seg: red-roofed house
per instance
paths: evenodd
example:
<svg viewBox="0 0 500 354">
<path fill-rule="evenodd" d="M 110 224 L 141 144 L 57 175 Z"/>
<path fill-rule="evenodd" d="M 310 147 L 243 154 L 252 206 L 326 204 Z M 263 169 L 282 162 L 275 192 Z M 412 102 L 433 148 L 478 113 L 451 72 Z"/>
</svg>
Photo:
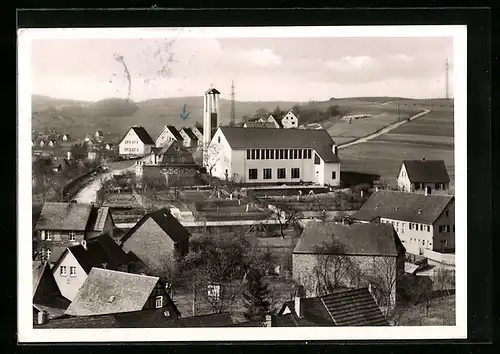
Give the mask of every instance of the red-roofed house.
<svg viewBox="0 0 500 354">
<path fill-rule="evenodd" d="M 160 270 L 165 267 L 166 262 L 183 256 L 189 252 L 189 240 L 190 234 L 187 230 L 168 210 L 164 208 L 147 214 L 131 229 L 124 236 L 120 241 L 123 250 L 127 253 L 131 253 L 136 257 L 151 271 Z"/>
</svg>

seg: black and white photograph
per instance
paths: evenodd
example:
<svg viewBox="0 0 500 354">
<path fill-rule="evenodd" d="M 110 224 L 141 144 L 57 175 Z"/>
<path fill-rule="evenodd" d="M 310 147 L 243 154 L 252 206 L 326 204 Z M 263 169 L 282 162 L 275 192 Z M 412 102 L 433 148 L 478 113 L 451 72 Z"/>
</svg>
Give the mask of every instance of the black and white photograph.
<svg viewBox="0 0 500 354">
<path fill-rule="evenodd" d="M 18 95 L 19 209 L 32 211 L 31 223 L 26 218 L 18 224 L 19 339 L 26 342 L 97 341 L 296 340 L 329 339 L 433 339 L 466 338 L 467 285 L 466 26 L 346 27 L 277 27 L 25 29 L 19 31 L 19 91 Z"/>
</svg>

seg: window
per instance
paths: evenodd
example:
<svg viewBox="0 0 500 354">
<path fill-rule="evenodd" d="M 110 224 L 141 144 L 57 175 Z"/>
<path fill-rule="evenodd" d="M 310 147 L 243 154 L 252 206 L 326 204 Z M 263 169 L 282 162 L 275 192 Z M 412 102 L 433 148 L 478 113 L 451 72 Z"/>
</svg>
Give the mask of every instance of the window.
<svg viewBox="0 0 500 354">
<path fill-rule="evenodd" d="M 249 179 L 254 180 L 258 178 L 258 176 L 257 169 L 249 169 Z"/>
<path fill-rule="evenodd" d="M 446 231 L 444 232 L 448 232 L 446 233 L 450 232 L 451 228 L 450 225 L 446 225 Z"/>
<path fill-rule="evenodd" d="M 74 266 L 70 266 L 70 276 L 76 276 L 76 267 Z"/>
<path fill-rule="evenodd" d="M 284 168 L 278 168 L 277 171 L 277 178 L 280 179 L 285 179 L 286 177 L 286 169 Z"/>
<path fill-rule="evenodd" d="M 425 240 L 422 240 L 422 245 L 425 246 Z"/>
<path fill-rule="evenodd" d="M 278 159 L 279 159 L 279 151 L 277 148 L 275 151 L 275 158 Z"/>
<path fill-rule="evenodd" d="M 251 154 L 250 150 L 247 150 L 247 159 L 250 159 Z"/>
<path fill-rule="evenodd" d="M 267 168 L 263 169 L 263 178 L 266 179 L 271 179 L 272 177 L 272 169 L 270 168 Z"/>
<path fill-rule="evenodd" d="M 221 143 L 221 139 L 219 135 L 218 140 L 219 145 Z"/>
<path fill-rule="evenodd" d="M 67 276 L 67 270 L 66 266 L 61 266 L 60 269 L 60 276 Z"/>
<path fill-rule="evenodd" d="M 218 284 L 211 284 L 207 286 L 208 293 L 208 297 L 212 299 L 218 300 L 220 297 L 221 286 Z"/>
<path fill-rule="evenodd" d="M 298 150 L 293 150 L 293 159 L 298 159 Z"/>
<path fill-rule="evenodd" d="M 257 150 L 256 151 L 256 159 L 260 159 L 260 149 L 259 149 Z"/>
<path fill-rule="evenodd" d="M 52 240 L 52 236 L 51 231 L 46 231 L 46 240 L 50 240 L 48 241 Z"/>
<path fill-rule="evenodd" d="M 271 151 L 268 149 L 266 149 L 266 159 L 270 159 L 270 155 Z"/>
<path fill-rule="evenodd" d="M 256 156 L 255 157 L 256 154 L 254 149 L 252 149 L 251 152 L 251 159 L 254 160 Z"/>
<path fill-rule="evenodd" d="M 309 149 L 307 151 L 307 158 L 310 159 L 311 159 L 312 151 L 313 150 Z"/>
<path fill-rule="evenodd" d="M 300 178 L 300 169 L 298 168 L 292 168 L 291 171 L 291 176 L 293 179 L 297 179 Z"/>
<path fill-rule="evenodd" d="M 274 159 L 274 154 L 275 150 L 273 149 L 271 150 L 270 151 L 270 159 Z"/>
<path fill-rule="evenodd" d="M 76 237 L 75 232 L 70 232 L 69 235 L 69 240 L 71 241 L 75 241 L 76 239 Z"/>
<path fill-rule="evenodd" d="M 263 149 L 261 151 L 261 159 L 265 159 L 265 151 L 267 150 Z"/>
<path fill-rule="evenodd" d="M 288 159 L 288 150 L 284 150 L 284 159 Z"/>
<path fill-rule="evenodd" d="M 409 223 L 409 229 L 412 230 L 413 230 L 413 223 Z"/>
<path fill-rule="evenodd" d="M 162 308 L 163 306 L 163 296 L 157 296 L 156 299 L 156 306 L 157 310 L 158 308 Z"/>
<path fill-rule="evenodd" d="M 336 178 L 336 171 L 332 171 L 332 179 L 335 180 Z"/>
<path fill-rule="evenodd" d="M 41 240 L 45 240 L 45 231 L 41 230 L 43 231 L 40 231 L 40 234 Z"/>
<path fill-rule="evenodd" d="M 420 190 L 420 183 L 415 183 L 415 190 Z"/>
<path fill-rule="evenodd" d="M 319 165 L 320 163 L 320 159 L 318 155 L 318 154 L 315 153 L 314 158 L 314 163 L 315 165 Z"/>
<path fill-rule="evenodd" d="M 424 225 L 420 224 L 420 231 L 423 231 L 423 226 Z"/>
<path fill-rule="evenodd" d="M 449 217 L 449 210 L 446 210 L 445 213 L 446 217 Z"/>
<path fill-rule="evenodd" d="M 399 222 L 396 222 L 396 227 L 399 228 Z"/>
<path fill-rule="evenodd" d="M 302 150 L 298 150 L 298 159 L 302 159 Z"/>
<path fill-rule="evenodd" d="M 430 232 L 430 225 L 427 225 L 427 232 Z"/>
</svg>

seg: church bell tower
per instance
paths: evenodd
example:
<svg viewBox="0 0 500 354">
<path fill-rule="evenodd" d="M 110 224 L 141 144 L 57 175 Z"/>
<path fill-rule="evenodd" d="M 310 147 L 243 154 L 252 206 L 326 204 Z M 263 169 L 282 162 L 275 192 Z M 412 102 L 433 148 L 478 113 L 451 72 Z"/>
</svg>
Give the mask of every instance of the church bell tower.
<svg viewBox="0 0 500 354">
<path fill-rule="evenodd" d="M 205 92 L 204 97 L 203 127 L 203 147 L 205 151 L 207 150 L 212 138 L 220 124 L 219 109 L 219 98 L 220 92 L 214 88 L 211 88 Z"/>
</svg>

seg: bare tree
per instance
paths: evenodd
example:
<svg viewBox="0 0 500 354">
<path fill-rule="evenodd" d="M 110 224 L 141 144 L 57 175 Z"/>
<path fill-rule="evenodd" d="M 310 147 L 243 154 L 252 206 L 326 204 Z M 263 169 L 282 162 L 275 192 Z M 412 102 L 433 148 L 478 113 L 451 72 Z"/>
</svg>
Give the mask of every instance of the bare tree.
<svg viewBox="0 0 500 354">
<path fill-rule="evenodd" d="M 267 205 L 267 208 L 271 214 L 271 217 L 275 219 L 279 222 L 280 230 L 280 234 L 283 239 L 285 238 L 285 231 L 291 227 L 300 228 L 299 220 L 304 217 L 303 216 L 302 212 L 293 207 L 290 203 L 284 202 L 275 199 L 272 203 Z M 257 199 L 257 202 L 262 205 L 266 205 L 266 201 L 261 201 Z"/>
<path fill-rule="evenodd" d="M 383 308 L 386 316 L 396 307 L 396 296 L 397 274 L 398 270 L 397 265 L 397 259 L 394 257 L 373 257 L 372 262 L 372 266 L 370 270 L 363 273 L 364 281 L 372 286 L 372 293 L 375 297 L 379 306 Z"/>
</svg>

